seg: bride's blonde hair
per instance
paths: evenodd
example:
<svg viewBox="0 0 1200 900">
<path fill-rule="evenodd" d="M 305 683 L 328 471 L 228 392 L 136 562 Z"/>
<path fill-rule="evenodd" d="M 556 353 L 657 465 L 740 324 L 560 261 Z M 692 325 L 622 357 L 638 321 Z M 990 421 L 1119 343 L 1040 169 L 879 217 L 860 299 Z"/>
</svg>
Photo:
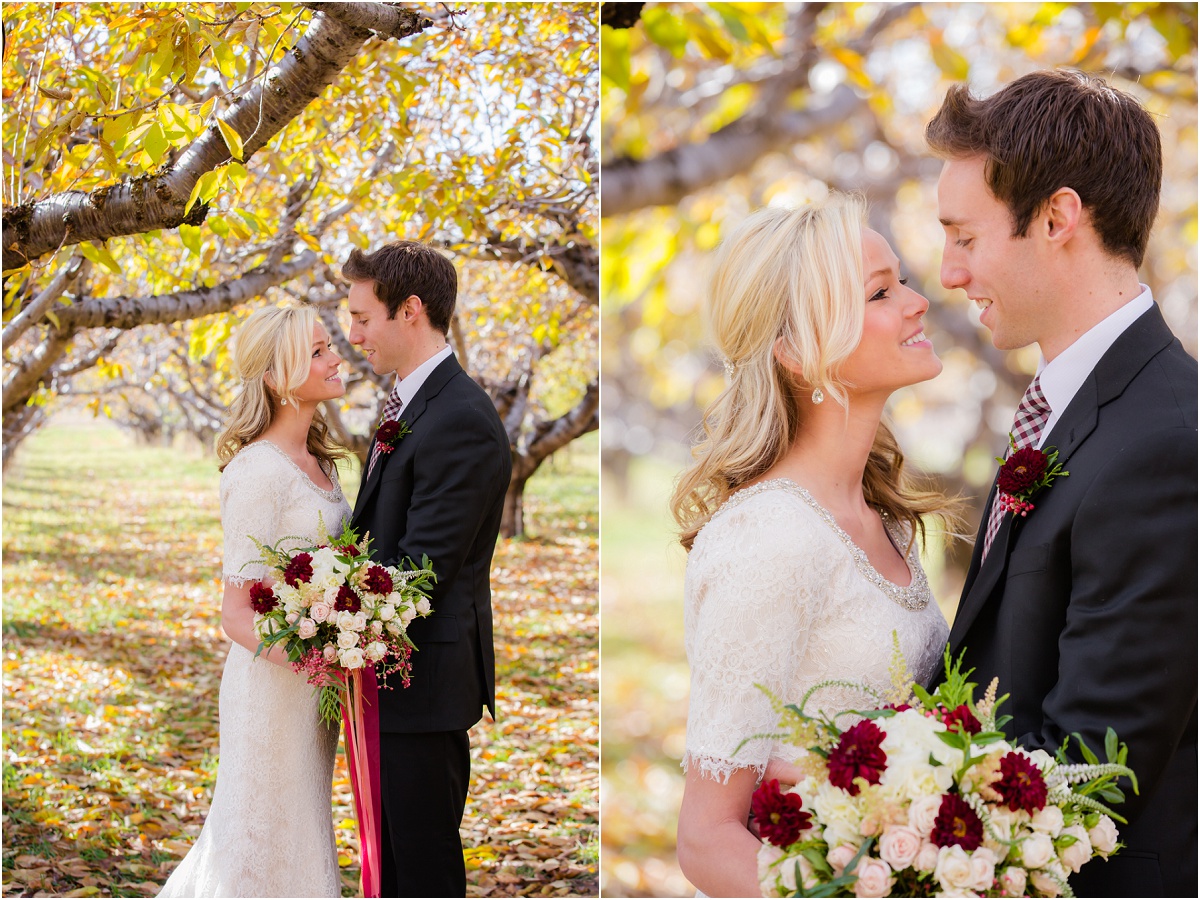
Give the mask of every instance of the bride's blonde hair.
<svg viewBox="0 0 1200 900">
<path fill-rule="evenodd" d="M 242 448 L 262 435 L 272 423 L 282 403 L 297 403 L 295 392 L 307 380 L 311 367 L 312 337 L 317 318 L 315 310 L 309 305 L 266 306 L 253 313 L 238 329 L 234 336 L 233 361 L 234 374 L 241 379 L 241 389 L 230 407 L 228 421 L 216 440 L 216 453 L 222 470 Z M 327 474 L 331 472 L 336 460 L 347 457 L 347 452 L 333 441 L 320 408 L 315 413 L 307 437 L 307 448 L 318 460 Z"/>
<path fill-rule="evenodd" d="M 835 195 L 824 203 L 795 209 L 769 208 L 754 212 L 720 245 L 705 302 L 710 335 L 729 372 L 729 385 L 703 415 L 704 437 L 693 450 L 694 463 L 677 481 L 670 503 L 685 548 L 690 550 L 696 535 L 716 510 L 735 490 L 765 473 L 782 458 L 795 439 L 801 422 L 801 402 L 808 403 L 817 389 L 846 408 L 849 400 L 839 370 L 861 341 L 865 309 L 862 231 L 866 227 L 865 202 L 853 195 Z M 903 469 L 903 456 L 889 428 L 881 421 L 864 471 L 863 490 L 868 503 L 906 525 L 910 536 L 924 535 L 923 514 L 953 514 L 942 494 L 917 487 Z M 791 361 L 790 369 L 779 362 L 777 356 Z"/>
</svg>

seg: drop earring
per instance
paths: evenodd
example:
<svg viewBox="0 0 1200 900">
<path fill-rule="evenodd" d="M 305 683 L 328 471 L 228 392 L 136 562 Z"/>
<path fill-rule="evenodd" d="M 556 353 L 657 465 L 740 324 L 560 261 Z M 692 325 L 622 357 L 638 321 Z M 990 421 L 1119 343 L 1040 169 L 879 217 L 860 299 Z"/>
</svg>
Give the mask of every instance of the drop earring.
<svg viewBox="0 0 1200 900">
<path fill-rule="evenodd" d="M 812 402 L 815 406 L 821 404 L 824 400 L 824 394 L 820 388 L 815 388 L 812 394 Z"/>
</svg>

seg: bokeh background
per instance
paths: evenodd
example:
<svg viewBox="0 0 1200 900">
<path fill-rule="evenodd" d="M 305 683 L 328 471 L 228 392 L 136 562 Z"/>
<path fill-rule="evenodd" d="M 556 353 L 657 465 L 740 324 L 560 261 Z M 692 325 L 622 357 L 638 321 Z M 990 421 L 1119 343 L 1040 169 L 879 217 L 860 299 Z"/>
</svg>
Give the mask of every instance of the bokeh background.
<svg viewBox="0 0 1200 900">
<path fill-rule="evenodd" d="M 938 279 L 942 241 L 934 191 L 941 164 L 926 155 L 922 133 L 949 85 L 965 80 L 983 96 L 1032 69 L 1067 65 L 1100 74 L 1140 99 L 1156 117 L 1163 136 L 1165 167 L 1161 210 L 1141 275 L 1190 353 L 1197 350 L 1196 4 L 938 3 L 629 3 L 601 5 L 602 422 L 602 892 L 604 896 L 687 896 L 693 892 L 676 865 L 674 848 L 689 677 L 682 645 L 683 550 L 676 544 L 666 502 L 674 478 L 685 465 L 701 412 L 723 387 L 723 374 L 706 342 L 699 313 L 710 252 L 727 231 L 755 207 L 813 201 L 834 190 L 861 190 L 871 201 L 871 224 L 894 246 L 913 285 L 931 300 L 926 329 L 946 367 L 939 379 L 896 393 L 889 412 L 910 461 L 968 499 L 972 526 L 1017 402 L 1036 366 L 1037 350 L 997 352 L 962 291 L 944 292 Z M 968 545 L 934 540 L 924 555 L 942 611 L 952 618 L 968 557 Z"/>
</svg>

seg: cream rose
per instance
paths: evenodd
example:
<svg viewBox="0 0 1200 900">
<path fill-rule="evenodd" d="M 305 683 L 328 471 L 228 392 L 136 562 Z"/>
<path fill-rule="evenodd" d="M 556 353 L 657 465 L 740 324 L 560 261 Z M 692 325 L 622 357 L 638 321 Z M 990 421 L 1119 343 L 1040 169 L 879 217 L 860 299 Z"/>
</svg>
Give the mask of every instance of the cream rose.
<svg viewBox="0 0 1200 900">
<path fill-rule="evenodd" d="M 317 631 L 317 624 L 312 618 L 304 617 L 299 620 L 298 629 L 298 636 L 302 639 L 306 640 L 314 637 Z"/>
<path fill-rule="evenodd" d="M 1074 873 L 1078 873 L 1084 864 L 1090 860 L 1092 855 L 1092 846 L 1086 830 L 1082 825 L 1076 824 L 1063 829 L 1062 834 L 1076 837 L 1076 842 L 1060 850 L 1059 857 L 1063 865 L 1068 868 Z"/>
<path fill-rule="evenodd" d="M 971 877 L 970 887 L 976 891 L 985 891 L 992 887 L 995 876 L 995 870 L 996 856 L 991 850 L 985 847 L 980 847 L 973 852 L 970 857 Z"/>
<path fill-rule="evenodd" d="M 423 616 L 428 614 L 431 609 L 430 602 L 427 598 L 423 598 L 416 603 L 416 612 Z"/>
<path fill-rule="evenodd" d="M 288 625 L 292 625 L 296 623 L 300 616 L 298 612 L 293 611 L 288 613 L 285 617 L 285 621 L 286 621 Z"/>
<path fill-rule="evenodd" d="M 361 610 L 358 612 L 352 614 L 351 629 L 357 632 L 361 632 L 365 630 L 367 626 L 368 620 L 367 614 Z"/>
<path fill-rule="evenodd" d="M 1099 822 L 1093 828 L 1088 831 L 1088 836 L 1094 850 L 1106 859 L 1115 849 L 1118 839 L 1118 831 L 1113 820 L 1106 815 L 1101 815 Z"/>
<path fill-rule="evenodd" d="M 1055 856 L 1052 838 L 1048 834 L 1041 832 L 1035 832 L 1020 843 L 1020 860 L 1027 869 L 1037 869 L 1043 867 Z"/>
<path fill-rule="evenodd" d="M 1044 808 L 1036 812 L 1031 818 L 1030 825 L 1034 830 L 1048 834 L 1052 837 L 1057 837 L 1063 828 L 1064 820 L 1062 811 L 1057 805 L 1047 804 Z"/>
<path fill-rule="evenodd" d="M 940 847 L 937 863 L 934 870 L 934 877 L 946 893 L 959 893 L 971 889 L 973 882 L 971 859 L 961 846 Z"/>
<path fill-rule="evenodd" d="M 364 658 L 362 650 L 357 648 L 343 649 L 339 655 L 340 661 L 343 667 L 350 669 L 356 669 L 361 668 L 364 664 Z"/>
<path fill-rule="evenodd" d="M 315 602 L 310 608 L 309 616 L 315 623 L 322 623 L 326 621 L 333 611 L 333 607 L 328 603 L 323 600 Z"/>
<path fill-rule="evenodd" d="M 1059 882 L 1066 882 L 1066 874 L 1056 862 L 1041 870 L 1036 870 L 1029 873 L 1029 881 L 1032 886 L 1044 895 L 1049 896 L 1059 896 L 1063 893 Z"/>
<path fill-rule="evenodd" d="M 386 628 L 389 634 L 398 635 L 403 631 L 402 627 L 398 622 L 393 621 L 387 623 Z"/>
<path fill-rule="evenodd" d="M 382 634 L 384 623 L 378 620 L 373 620 L 370 624 L 369 629 L 372 634 L 377 636 Z"/>
<path fill-rule="evenodd" d="M 913 827 L 899 825 L 889 825 L 885 829 L 878 845 L 879 855 L 893 870 L 901 870 L 912 864 L 922 846 L 922 837 Z"/>
<path fill-rule="evenodd" d="M 383 642 L 373 641 L 366 646 L 365 650 L 366 656 L 374 662 L 376 662 L 386 656 L 387 648 Z"/>
<path fill-rule="evenodd" d="M 385 603 L 380 606 L 377 612 L 378 620 L 385 622 L 390 621 L 396 614 L 395 606 L 389 603 Z"/>
<path fill-rule="evenodd" d="M 925 873 L 933 871 L 936 867 L 939 856 L 939 847 L 931 842 L 923 843 L 914 860 L 912 865 L 917 871 Z"/>
<path fill-rule="evenodd" d="M 338 647 L 344 651 L 357 646 L 359 639 L 359 635 L 351 631 L 342 631 L 338 634 L 337 641 Z"/>
<path fill-rule="evenodd" d="M 416 611 L 411 607 L 407 607 L 400 613 L 400 622 L 402 627 L 406 627 L 416 615 Z"/>
<path fill-rule="evenodd" d="M 355 621 L 354 614 L 345 609 L 337 613 L 336 622 L 337 628 L 341 631 L 351 631 L 356 630 L 354 627 Z"/>
<path fill-rule="evenodd" d="M 941 795 L 923 797 L 913 800 L 909 808 L 909 823 L 923 838 L 927 838 L 931 835 L 936 818 L 939 812 L 942 800 Z"/>
<path fill-rule="evenodd" d="M 883 860 L 867 856 L 860 860 L 854 872 L 857 876 L 854 888 L 856 897 L 881 897 L 886 896 L 894 881 L 891 867 Z"/>
<path fill-rule="evenodd" d="M 1009 896 L 1019 897 L 1024 896 L 1026 887 L 1027 877 L 1025 870 L 1019 867 L 1011 866 L 1003 870 L 999 879 L 1002 887 Z"/>
<path fill-rule="evenodd" d="M 828 851 L 826 858 L 827 861 L 834 871 L 835 875 L 840 876 L 843 872 L 846 866 L 853 858 L 857 850 L 853 845 L 839 845 Z"/>
<path fill-rule="evenodd" d="M 323 649 L 323 657 L 325 661 L 331 663 L 338 658 L 338 650 L 333 643 L 327 643 Z"/>
</svg>

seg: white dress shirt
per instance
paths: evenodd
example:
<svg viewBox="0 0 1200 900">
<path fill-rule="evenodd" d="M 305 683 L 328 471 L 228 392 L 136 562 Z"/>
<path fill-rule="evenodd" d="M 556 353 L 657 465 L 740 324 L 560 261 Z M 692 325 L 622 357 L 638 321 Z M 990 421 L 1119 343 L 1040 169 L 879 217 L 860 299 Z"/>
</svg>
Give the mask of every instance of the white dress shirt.
<svg viewBox="0 0 1200 900">
<path fill-rule="evenodd" d="M 453 353 L 451 346 L 447 345 L 413 370 L 408 376 L 398 380 L 397 391 L 404 407 L 408 406 L 419 389 L 427 378 L 442 361 Z"/>
<path fill-rule="evenodd" d="M 1041 389 L 1051 410 L 1037 446 L 1041 448 L 1063 412 L 1103 356 L 1120 335 L 1137 319 L 1152 307 L 1154 302 L 1150 288 L 1140 284 L 1141 293 L 1087 331 L 1048 364 L 1043 356 L 1039 361 L 1038 369 Z"/>
</svg>

